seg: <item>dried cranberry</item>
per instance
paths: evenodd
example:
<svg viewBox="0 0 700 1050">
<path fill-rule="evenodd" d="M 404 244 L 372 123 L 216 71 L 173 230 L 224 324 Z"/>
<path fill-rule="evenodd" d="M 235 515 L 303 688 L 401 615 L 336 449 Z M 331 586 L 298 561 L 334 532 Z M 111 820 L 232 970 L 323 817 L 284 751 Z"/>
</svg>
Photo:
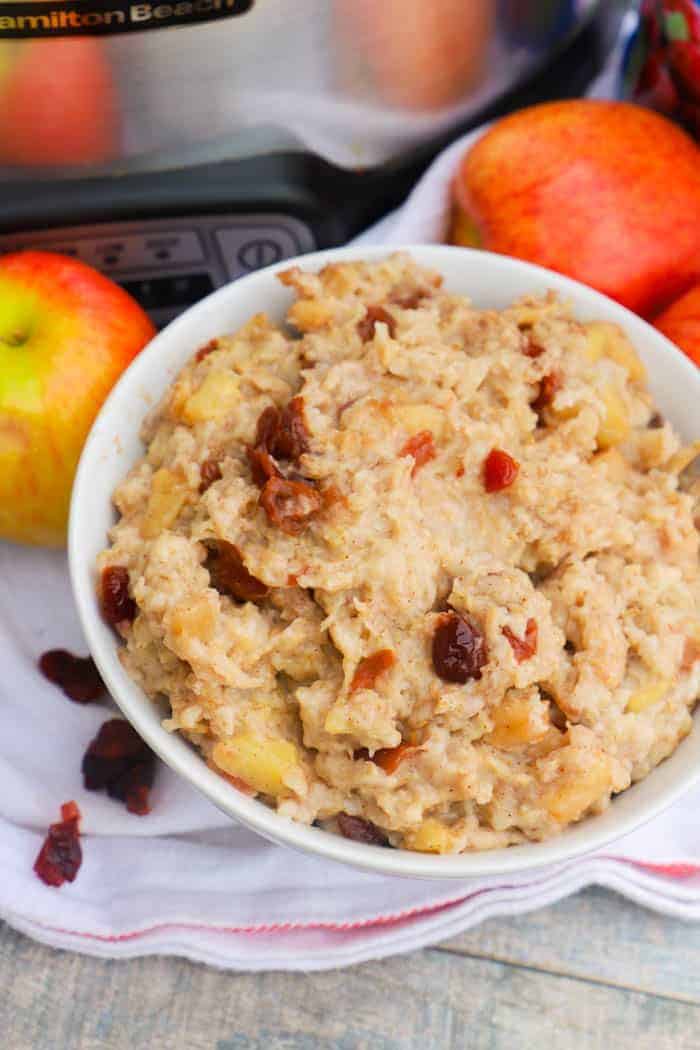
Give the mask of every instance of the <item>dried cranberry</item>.
<svg viewBox="0 0 700 1050">
<path fill-rule="evenodd" d="M 350 687 L 350 692 L 362 689 L 373 689 L 377 678 L 394 666 L 396 659 L 394 651 L 390 649 L 382 649 L 361 660 L 354 674 Z"/>
<path fill-rule="evenodd" d="M 100 591 L 102 615 L 106 622 L 113 626 L 126 622 L 131 623 L 135 618 L 137 611 L 136 604 L 129 594 L 129 572 L 124 566 L 109 566 L 102 570 Z"/>
<path fill-rule="evenodd" d="M 535 619 L 529 618 L 526 625 L 524 638 L 519 637 L 507 626 L 502 627 L 502 633 L 506 638 L 511 646 L 516 660 L 519 663 L 534 656 L 537 650 L 538 634 L 538 626 Z"/>
<path fill-rule="evenodd" d="M 300 472 L 292 469 L 289 469 L 283 476 L 288 480 L 307 484 L 312 487 L 316 486 L 316 482 L 304 475 Z"/>
<path fill-rule="evenodd" d="M 388 775 L 393 774 L 402 762 L 413 754 L 422 750 L 418 746 L 407 743 L 403 743 L 393 748 L 378 749 L 372 757 L 372 761 L 377 765 Z"/>
<path fill-rule="evenodd" d="M 213 457 L 205 460 L 200 467 L 200 483 L 199 490 L 200 494 L 206 492 L 209 487 L 215 482 L 221 479 L 222 475 L 219 461 Z"/>
<path fill-rule="evenodd" d="M 248 446 L 246 452 L 251 469 L 252 477 L 255 484 L 262 488 L 270 478 L 283 476 L 277 465 L 271 455 L 263 448 Z"/>
<path fill-rule="evenodd" d="M 392 315 L 380 305 L 371 305 L 366 307 L 365 316 L 357 323 L 357 330 L 360 337 L 363 342 L 367 342 L 373 339 L 375 334 L 375 327 L 378 322 L 386 324 L 391 338 L 394 338 L 396 329 L 396 322 Z"/>
<path fill-rule="evenodd" d="M 354 841 L 371 845 L 385 846 L 389 845 L 387 836 L 375 825 L 367 820 L 341 812 L 337 817 L 338 828 L 343 836 Z"/>
<path fill-rule="evenodd" d="M 324 508 L 329 509 L 339 504 L 348 504 L 339 487 L 331 483 L 325 486 L 322 490 L 322 495 Z"/>
<path fill-rule="evenodd" d="M 247 454 L 251 468 L 254 482 L 261 487 L 271 478 L 283 476 L 275 461 L 277 459 L 297 462 L 299 458 L 309 448 L 309 436 L 304 415 L 304 402 L 302 397 L 294 397 L 281 412 L 275 406 L 268 406 L 261 414 L 258 420 L 254 446 L 247 446 Z"/>
<path fill-rule="evenodd" d="M 404 445 L 400 453 L 401 457 L 409 455 L 413 457 L 414 461 L 414 465 L 410 476 L 414 477 L 419 469 L 428 462 L 435 458 L 437 455 L 431 431 L 427 430 L 423 430 L 412 436 Z"/>
<path fill-rule="evenodd" d="M 155 774 L 155 761 L 153 755 L 146 761 L 136 763 L 128 768 L 123 774 L 112 781 L 108 786 L 108 793 L 111 797 L 124 802 L 128 811 L 136 815 L 147 815 L 150 811 L 150 792 L 153 785 Z"/>
<path fill-rule="evenodd" d="M 62 822 L 76 821 L 78 824 L 81 819 L 81 813 L 77 803 L 73 800 L 61 805 L 61 818 Z"/>
<path fill-rule="evenodd" d="M 257 424 L 254 448 L 271 454 L 274 458 L 296 462 L 302 454 L 309 449 L 309 435 L 304 412 L 304 401 L 302 397 L 294 397 L 281 412 L 275 406 L 269 406 L 262 412 Z"/>
<path fill-rule="evenodd" d="M 551 403 L 555 395 L 561 387 L 562 383 L 561 377 L 557 371 L 544 376 L 540 382 L 537 395 L 531 403 L 531 407 L 539 414 L 546 407 Z"/>
<path fill-rule="evenodd" d="M 272 477 L 265 483 L 260 496 L 260 503 L 267 515 L 270 522 L 289 535 L 298 535 L 303 531 L 311 518 L 322 506 L 322 496 L 312 485 L 301 481 L 293 481 L 279 477 Z"/>
<path fill-rule="evenodd" d="M 129 722 L 119 718 L 114 718 L 103 723 L 97 735 L 90 744 L 84 757 L 82 769 L 85 781 L 85 787 L 91 790 L 97 790 L 106 786 L 111 778 L 114 771 L 107 763 L 124 762 L 124 768 L 140 760 L 144 753 L 151 753 L 147 746 Z"/>
<path fill-rule="evenodd" d="M 519 470 L 519 464 L 505 451 L 498 449 L 493 449 L 485 459 L 483 469 L 483 482 L 486 492 L 491 493 L 500 491 L 510 486 L 516 480 Z"/>
<path fill-rule="evenodd" d="M 237 547 L 225 540 L 219 540 L 210 547 L 210 552 L 205 565 L 210 574 L 211 585 L 218 591 L 241 601 L 255 601 L 264 598 L 268 593 L 268 587 L 247 570 Z"/>
<path fill-rule="evenodd" d="M 279 418 L 279 422 L 268 448 L 274 458 L 296 462 L 303 453 L 309 450 L 309 434 L 304 415 L 304 401 L 302 397 L 294 397 L 283 410 Z"/>
<path fill-rule="evenodd" d="M 368 748 L 361 748 L 353 752 L 353 760 L 371 761 L 378 766 L 388 775 L 393 774 L 404 759 L 421 750 L 419 746 L 403 743 L 396 747 L 379 749 L 371 757 Z"/>
<path fill-rule="evenodd" d="M 73 882 L 82 863 L 82 852 L 79 837 L 80 812 L 76 803 L 72 801 L 61 805 L 61 822 L 50 825 L 44 842 L 34 864 L 34 871 L 43 882 L 50 886 L 59 887 L 66 881 Z"/>
<path fill-rule="evenodd" d="M 481 670 L 488 660 L 484 637 L 476 626 L 455 613 L 450 613 L 443 616 L 434 633 L 432 645 L 432 658 L 435 671 L 443 680 L 463 684 L 471 678 L 481 679 Z"/>
<path fill-rule="evenodd" d="M 46 651 L 39 659 L 39 669 L 46 678 L 61 689 L 69 698 L 79 703 L 88 703 L 101 697 L 105 691 L 104 684 L 94 662 L 91 657 L 78 657 L 63 649 Z"/>
<path fill-rule="evenodd" d="M 215 338 L 210 340 L 196 351 L 195 358 L 196 362 L 198 363 L 205 359 L 210 354 L 218 349 L 219 345 L 219 341 Z"/>
<path fill-rule="evenodd" d="M 155 777 L 155 755 L 129 723 L 121 719 L 111 719 L 102 725 L 96 737 L 92 740 L 85 753 L 82 764 L 84 787 L 89 790 L 99 790 L 106 788 L 110 797 L 126 802 L 127 810 L 141 816 L 149 812 L 148 795 Z"/>
<path fill-rule="evenodd" d="M 542 355 L 545 351 L 545 348 L 535 342 L 531 336 L 529 335 L 523 348 L 523 353 L 530 358 L 535 359 Z"/>
<path fill-rule="evenodd" d="M 423 300 L 431 297 L 431 291 L 423 289 L 413 289 L 415 290 L 401 292 L 397 290 L 391 293 L 389 298 L 389 302 L 404 309 L 417 309 Z"/>
<path fill-rule="evenodd" d="M 267 451 L 270 451 L 276 435 L 280 422 L 280 411 L 274 406 L 268 406 L 261 414 L 258 420 L 254 445 Z"/>
</svg>

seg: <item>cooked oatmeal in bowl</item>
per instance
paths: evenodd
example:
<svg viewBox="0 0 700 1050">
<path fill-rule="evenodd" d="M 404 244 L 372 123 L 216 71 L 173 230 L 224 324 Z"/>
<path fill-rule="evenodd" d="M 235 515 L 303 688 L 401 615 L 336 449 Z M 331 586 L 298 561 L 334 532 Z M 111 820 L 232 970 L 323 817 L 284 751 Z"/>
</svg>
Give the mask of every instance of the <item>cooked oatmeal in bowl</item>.
<svg viewBox="0 0 700 1050">
<path fill-rule="evenodd" d="M 257 313 L 237 331 L 192 348 L 192 356 L 143 425 L 144 456 L 117 486 L 113 496 L 119 517 L 97 562 L 101 611 L 124 639 L 119 656 L 130 677 L 153 699 L 168 698 L 167 730 L 186 736 L 213 769 L 244 794 L 257 797 L 286 817 L 362 842 L 428 853 L 460 853 L 546 839 L 610 806 L 611 798 L 648 774 L 689 733 L 700 686 L 700 582 L 693 493 L 680 491 L 677 476 L 692 454 L 656 412 L 640 359 L 622 329 L 607 321 L 580 321 L 557 296 L 521 297 L 504 310 L 483 310 L 443 288 L 440 274 L 399 253 L 380 260 L 331 263 L 316 274 L 295 266 L 278 277 L 296 295 L 283 325 Z"/>
</svg>

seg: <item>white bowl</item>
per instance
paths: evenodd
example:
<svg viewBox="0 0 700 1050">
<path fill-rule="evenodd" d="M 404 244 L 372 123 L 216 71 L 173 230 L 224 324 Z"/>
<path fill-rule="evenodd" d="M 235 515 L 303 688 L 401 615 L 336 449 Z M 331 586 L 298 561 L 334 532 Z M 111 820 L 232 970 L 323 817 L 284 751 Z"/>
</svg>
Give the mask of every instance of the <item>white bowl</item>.
<svg viewBox="0 0 700 1050">
<path fill-rule="evenodd" d="M 70 572 L 75 599 L 89 647 L 110 692 L 125 715 L 153 750 L 224 812 L 272 840 L 331 859 L 388 874 L 435 878 L 459 878 L 516 872 L 564 860 L 598 848 L 651 819 L 688 789 L 700 774 L 700 734 L 696 729 L 676 751 L 644 780 L 617 797 L 607 811 L 568 828 L 552 840 L 491 851 L 442 856 L 368 846 L 283 818 L 264 804 L 242 794 L 205 765 L 198 753 L 181 737 L 163 730 L 158 710 L 128 676 L 117 657 L 117 637 L 101 618 L 95 594 L 95 557 L 107 542 L 107 531 L 115 519 L 110 493 L 143 451 L 138 435 L 141 421 L 194 351 L 211 338 L 233 331 L 259 310 L 281 320 L 293 296 L 275 278 L 275 273 L 294 264 L 313 271 L 330 262 L 386 257 L 387 249 L 359 247 L 320 252 L 260 270 L 221 289 L 188 310 L 154 338 L 117 383 L 93 425 L 80 461 L 72 496 L 69 536 Z M 417 262 L 442 272 L 448 290 L 469 295 L 478 307 L 503 308 L 519 295 L 553 290 L 571 302 L 580 319 L 597 318 L 619 323 L 627 332 L 647 366 L 657 405 L 686 440 L 697 438 L 700 373 L 669 341 L 633 313 L 583 285 L 539 267 L 499 255 L 445 246 L 406 246 Z"/>
</svg>

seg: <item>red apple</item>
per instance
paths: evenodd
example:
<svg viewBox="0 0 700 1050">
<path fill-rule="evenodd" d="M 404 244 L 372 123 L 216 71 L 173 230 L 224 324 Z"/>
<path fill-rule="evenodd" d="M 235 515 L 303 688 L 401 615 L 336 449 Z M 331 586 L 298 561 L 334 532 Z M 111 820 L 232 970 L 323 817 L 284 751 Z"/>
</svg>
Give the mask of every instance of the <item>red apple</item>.
<svg viewBox="0 0 700 1050">
<path fill-rule="evenodd" d="M 674 303 L 654 321 L 655 326 L 677 345 L 690 359 L 700 366 L 700 285 L 699 283 Z"/>
<path fill-rule="evenodd" d="M 118 100 L 111 71 L 102 42 L 87 37 L 73 39 L 37 40 L 20 43 L 4 43 L 0 52 L 0 162 L 21 166 L 59 166 L 104 163 L 116 154 L 119 142 Z"/>
<path fill-rule="evenodd" d="M 46 252 L 21 252 L 0 257 L 0 537 L 21 542 L 58 546 L 64 543 L 71 486 L 80 451 L 96 413 L 119 375 L 156 331 L 140 306 L 123 290 L 96 271 L 75 259 Z"/>
<path fill-rule="evenodd" d="M 453 233 L 453 240 L 536 262 L 575 278 L 607 294 L 644 316 L 651 316 L 681 294 L 700 276 L 700 150 L 689 136 L 660 115 L 629 103 L 580 99 L 543 104 L 514 113 L 498 122 L 465 154 L 453 187 L 458 208 L 465 215 L 460 227 L 472 234 Z"/>
<path fill-rule="evenodd" d="M 341 70 L 341 78 L 353 81 L 364 91 L 368 84 L 374 95 L 390 106 L 417 111 L 429 111 L 453 105 L 481 78 L 486 60 L 486 49 L 493 13 L 493 0 L 429 0 L 351 0 L 334 0 L 336 31 L 342 41 L 341 54 L 348 54 L 347 39 L 354 41 L 347 69 Z"/>
</svg>

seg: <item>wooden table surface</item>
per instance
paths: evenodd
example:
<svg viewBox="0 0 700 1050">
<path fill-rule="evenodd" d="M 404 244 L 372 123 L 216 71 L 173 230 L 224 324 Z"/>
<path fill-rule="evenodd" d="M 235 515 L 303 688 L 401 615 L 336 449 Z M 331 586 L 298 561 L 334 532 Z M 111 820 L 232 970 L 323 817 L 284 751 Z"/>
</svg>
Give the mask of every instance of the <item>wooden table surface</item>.
<svg viewBox="0 0 700 1050">
<path fill-rule="evenodd" d="M 0 1047 L 4 1050 L 286 1050 L 588 1050 L 698 1050 L 700 1046 L 700 927 L 647 912 L 606 891 L 589 890 L 554 906 L 519 918 L 495 920 L 433 948 L 344 970 L 309 974 L 231 974 L 165 956 L 128 961 L 105 961 L 47 949 L 0 925 Z"/>
</svg>

